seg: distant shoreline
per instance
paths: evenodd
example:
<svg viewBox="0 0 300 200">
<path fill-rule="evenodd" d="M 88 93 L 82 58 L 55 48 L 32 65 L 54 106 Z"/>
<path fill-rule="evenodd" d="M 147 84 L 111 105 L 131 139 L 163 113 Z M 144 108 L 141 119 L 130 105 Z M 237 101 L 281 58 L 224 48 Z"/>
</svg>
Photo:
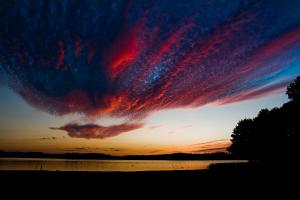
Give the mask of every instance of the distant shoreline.
<svg viewBox="0 0 300 200">
<path fill-rule="evenodd" d="M 227 153 L 221 152 L 214 153 L 198 154 L 175 153 L 173 154 L 151 155 L 138 155 L 118 156 L 114 156 L 106 154 L 94 153 L 75 153 L 55 154 L 51 154 L 39 152 L 8 152 L 0 151 L 0 158 L 42 158 L 47 159 L 51 158 L 56 159 L 71 159 L 94 160 L 247 160 L 245 159 L 237 158 Z"/>
</svg>

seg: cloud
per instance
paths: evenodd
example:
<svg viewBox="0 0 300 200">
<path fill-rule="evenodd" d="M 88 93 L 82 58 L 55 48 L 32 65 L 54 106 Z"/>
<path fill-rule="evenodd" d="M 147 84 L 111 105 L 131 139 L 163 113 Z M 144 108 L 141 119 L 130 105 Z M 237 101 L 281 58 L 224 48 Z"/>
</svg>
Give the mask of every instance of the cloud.
<svg viewBox="0 0 300 200">
<path fill-rule="evenodd" d="M 121 152 L 123 150 L 119 148 L 109 148 L 108 151 L 117 152 Z"/>
<path fill-rule="evenodd" d="M 285 81 L 284 81 L 277 83 L 255 90 L 243 93 L 240 94 L 234 97 L 231 97 L 227 99 L 225 99 L 221 102 L 224 104 L 246 100 L 252 99 L 263 96 L 267 94 L 276 92 L 284 90 L 288 84 L 292 82 L 292 80 L 287 80 Z"/>
<path fill-rule="evenodd" d="M 209 153 L 222 152 L 226 152 L 228 147 L 229 146 L 224 146 L 226 147 L 221 147 L 217 148 L 219 147 L 215 148 L 203 149 L 192 151 L 191 153 L 201 154 L 202 153 Z"/>
<path fill-rule="evenodd" d="M 39 138 L 39 140 L 57 140 L 59 138 L 55 137 L 41 137 L 43 138 Z"/>
<path fill-rule="evenodd" d="M 87 151 L 91 148 L 87 147 L 76 147 L 74 148 L 64 149 L 65 152 L 78 152 Z"/>
<path fill-rule="evenodd" d="M 162 149 L 158 149 L 150 151 L 149 154 L 160 154 L 179 153 L 196 153 L 194 154 L 201 153 L 206 153 L 221 152 L 225 152 L 228 150 L 227 149 L 231 143 L 230 142 L 228 139 L 219 139 L 221 140 L 216 140 L 198 143 L 190 145 L 181 146 L 177 146 L 170 148 Z"/>
<path fill-rule="evenodd" d="M 259 2 L 254 4 L 237 1 L 224 2 L 218 1 L 178 1 L 172 4 L 169 0 L 149 4 L 139 1 L 116 1 L 111 1 L 101 4 L 96 0 L 92 0 L 87 3 L 78 4 L 74 1 L 58 2 L 42 1 L 38 4 L 32 4 L 28 1 L 17 1 L 12 4 L 3 4 L 0 25 L 2 29 L 0 40 L 0 71 L 5 73 L 10 86 L 31 105 L 39 109 L 55 115 L 61 115 L 79 113 L 88 117 L 95 116 L 108 116 L 140 119 L 146 117 L 149 113 L 165 109 L 185 107 L 194 108 L 210 103 L 217 102 L 231 103 L 258 97 L 277 90 L 280 86 L 268 87 L 278 80 L 282 80 L 281 88 L 287 84 L 285 71 L 290 77 L 300 73 L 298 66 L 300 62 L 300 2 Z M 111 128 L 91 125 L 68 127 L 63 127 L 74 137 L 74 131 L 90 129 L 91 134 L 86 133 L 87 137 L 104 137 L 117 134 L 123 131 L 114 131 L 110 132 Z"/>
<path fill-rule="evenodd" d="M 226 152 L 227 150 L 227 149 L 231 143 L 230 142 L 228 139 L 221 139 L 219 140 L 215 140 L 204 142 L 194 144 L 185 146 L 178 147 L 177 150 L 181 152 L 192 153 L 205 153 L 222 152 Z"/>
<path fill-rule="evenodd" d="M 58 128 L 52 127 L 49 129 L 58 130 L 62 130 L 67 132 L 70 137 L 81 138 L 91 139 L 94 138 L 102 139 L 119 135 L 122 133 L 132 131 L 143 127 L 143 125 L 141 124 L 130 124 L 124 123 L 124 124 L 109 126 L 102 126 L 94 124 L 87 124 L 83 125 L 75 124 L 68 124 Z"/>
<path fill-rule="evenodd" d="M 182 131 L 188 129 L 192 127 L 192 125 L 185 125 L 187 126 L 180 127 L 176 129 L 172 130 L 167 133 L 171 134 L 174 134 Z"/>
<path fill-rule="evenodd" d="M 151 130 L 158 129 L 162 127 L 162 125 L 152 125 L 154 126 L 149 126 L 148 129 Z"/>
</svg>

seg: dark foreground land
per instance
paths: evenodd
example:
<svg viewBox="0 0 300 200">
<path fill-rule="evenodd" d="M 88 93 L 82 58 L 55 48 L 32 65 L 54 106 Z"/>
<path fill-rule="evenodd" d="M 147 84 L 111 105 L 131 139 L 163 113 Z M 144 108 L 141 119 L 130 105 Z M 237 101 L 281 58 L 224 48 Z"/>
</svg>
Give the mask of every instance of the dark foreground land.
<svg viewBox="0 0 300 200">
<path fill-rule="evenodd" d="M 177 188 L 190 186 L 200 188 L 204 186 L 207 188 L 228 188 L 229 190 L 240 187 L 244 189 L 248 187 L 252 190 L 255 188 L 260 189 L 271 186 L 279 187 L 297 183 L 299 179 L 298 169 L 284 167 L 273 167 L 262 165 L 258 163 L 236 163 L 234 164 L 214 164 L 207 170 L 177 171 L 170 171 L 130 172 L 74 172 L 52 171 L 0 171 L 0 176 L 1 182 L 8 186 L 11 184 L 12 187 L 22 187 L 26 186 L 34 188 L 48 188 L 50 184 L 52 188 L 64 188 L 68 187 L 75 188 L 112 188 L 122 188 L 126 187 L 135 188 L 139 187 L 142 188 L 163 188 L 168 187 Z"/>
</svg>

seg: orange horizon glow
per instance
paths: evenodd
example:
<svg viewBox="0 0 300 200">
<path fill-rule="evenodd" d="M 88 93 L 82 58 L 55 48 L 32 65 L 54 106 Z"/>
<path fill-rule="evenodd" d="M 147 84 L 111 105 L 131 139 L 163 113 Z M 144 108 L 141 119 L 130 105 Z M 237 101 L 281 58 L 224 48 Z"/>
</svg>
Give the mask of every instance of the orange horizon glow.
<svg viewBox="0 0 300 200">
<path fill-rule="evenodd" d="M 116 156 L 139 155 L 159 155 L 177 153 L 199 154 L 214 153 L 221 152 L 225 152 L 230 143 L 228 140 L 219 140 L 184 146 L 165 147 L 151 146 L 137 146 L 133 147 L 127 146 L 118 146 L 102 147 L 102 148 L 91 146 L 84 146 L 78 147 L 78 144 L 74 145 L 67 145 L 62 142 L 58 142 L 53 138 L 41 138 L 37 139 L 6 139 L 6 144 L 2 144 L 0 141 L 1 148 L 2 147 L 1 151 L 10 152 L 30 152 L 55 153 L 61 154 L 66 153 L 99 153 L 111 155 Z M 56 147 L 59 146 L 59 148 Z"/>
</svg>

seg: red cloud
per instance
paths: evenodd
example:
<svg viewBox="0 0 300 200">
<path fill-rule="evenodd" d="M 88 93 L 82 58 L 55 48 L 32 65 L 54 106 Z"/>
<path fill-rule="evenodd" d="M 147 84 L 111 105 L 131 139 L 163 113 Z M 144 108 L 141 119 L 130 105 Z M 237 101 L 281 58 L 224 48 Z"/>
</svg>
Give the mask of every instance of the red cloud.
<svg viewBox="0 0 300 200">
<path fill-rule="evenodd" d="M 61 127 L 55 128 L 51 128 L 49 129 L 59 130 L 63 130 L 67 132 L 70 137 L 83 138 L 89 139 L 94 138 L 104 139 L 104 138 L 116 136 L 121 134 L 122 133 L 131 131 L 137 129 L 141 128 L 144 126 L 141 124 L 128 124 L 126 123 L 118 125 L 108 126 L 102 126 L 94 124 L 89 124 L 81 125 L 73 123 L 74 124 L 68 124 Z"/>
<path fill-rule="evenodd" d="M 28 102 L 35 107 L 56 115 L 61 115 L 78 113 L 89 117 L 108 116 L 140 119 L 155 111 L 174 108 L 193 108 L 215 102 L 230 103 L 258 97 L 285 87 L 288 82 L 283 82 L 278 85 L 271 85 L 276 80 L 286 80 L 285 74 L 296 61 L 300 62 L 300 28 L 295 25 L 300 23 L 294 12 L 288 18 L 289 10 L 277 10 L 279 6 L 264 5 L 246 6 L 239 10 L 229 9 L 223 19 L 222 12 L 217 16 L 201 6 L 193 3 L 191 9 L 187 9 L 178 15 L 180 5 L 160 10 L 160 6 L 146 7 L 138 1 L 128 5 L 119 7 L 118 12 L 108 12 L 114 6 L 107 4 L 109 8 L 90 5 L 79 9 L 86 18 L 79 17 L 75 26 L 69 26 L 78 16 L 63 18 L 69 14 L 60 15 L 62 23 L 55 23 L 56 19 L 39 17 L 33 27 L 16 23 L 4 23 L 5 37 L 0 39 L 3 56 L 0 70 L 5 72 L 10 86 Z M 105 137 L 118 134 L 130 125 L 105 127 L 94 125 L 85 125 L 81 126 L 72 124 L 59 128 L 68 131 L 71 136 Z M 9 6 L 2 18 L 10 21 L 27 22 L 26 16 L 10 14 L 21 12 Z M 51 24 L 57 26 L 53 29 L 55 37 L 49 37 L 48 31 L 39 31 Z M 279 19 L 270 24 L 268 15 L 263 14 L 268 10 Z M 208 3 L 215 10 L 223 10 L 223 7 Z M 107 17 L 99 17 L 99 13 L 108 13 Z M 295 74 L 299 71 L 295 66 L 291 73 Z M 52 9 L 45 4 L 45 9 Z M 184 2 L 184 7 L 190 5 Z M 31 31 L 37 34 L 31 36 Z M 67 13 L 73 13 L 66 9 Z"/>
</svg>

